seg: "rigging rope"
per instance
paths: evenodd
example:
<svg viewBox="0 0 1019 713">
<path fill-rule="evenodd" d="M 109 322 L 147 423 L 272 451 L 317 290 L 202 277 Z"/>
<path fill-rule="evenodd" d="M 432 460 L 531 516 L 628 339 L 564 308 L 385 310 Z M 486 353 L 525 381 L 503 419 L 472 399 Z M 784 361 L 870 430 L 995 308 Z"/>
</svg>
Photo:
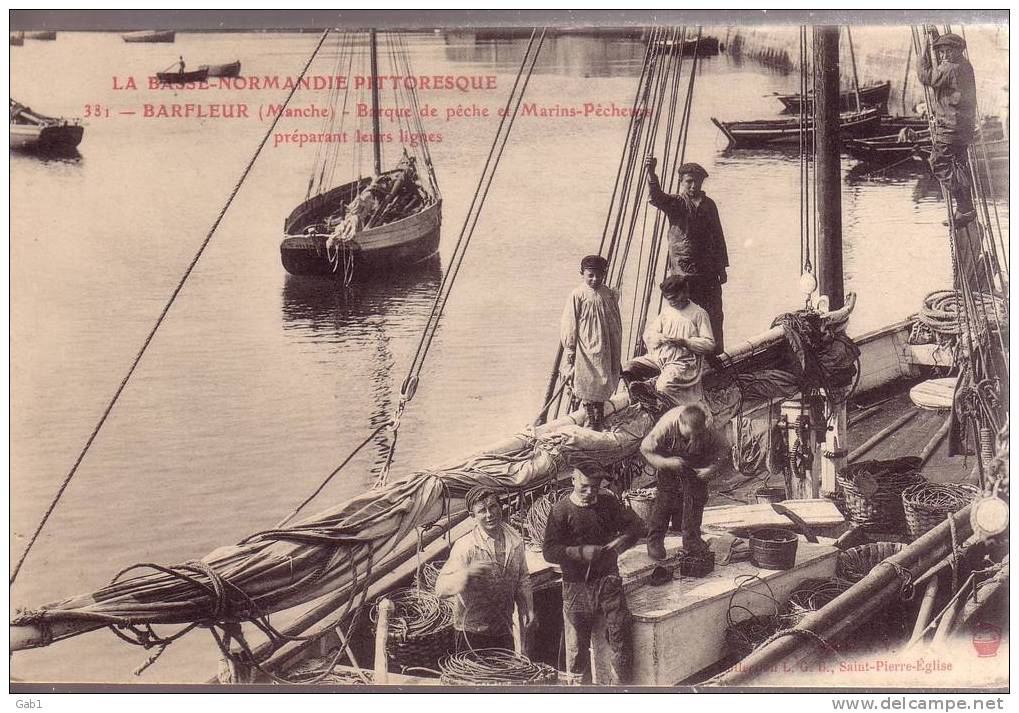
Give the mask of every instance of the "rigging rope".
<svg viewBox="0 0 1019 713">
<path fill-rule="evenodd" d="M 392 436 L 385 463 L 373 487 L 377 488 L 386 484 L 395 452 L 400 422 L 407 405 L 416 392 L 420 373 L 462 264 L 517 115 L 544 41 L 545 33 L 544 27 L 538 35 L 537 29 L 533 30 L 519 69 L 504 109 L 500 111 L 501 118 L 470 205 L 454 249 L 450 264 L 441 282 L 425 327 L 406 377 L 401 387 L 400 399 L 393 418 L 391 428 Z"/>
<path fill-rule="evenodd" d="M 118 400 L 172 306 L 211 240 L 265 145 L 285 112 L 281 110 L 274 117 L 249 162 L 245 167 L 210 229 L 177 284 L 112 397 L 41 519 L 12 572 L 9 579 L 9 585 L 13 585 L 28 555 L 41 532 Z M 303 78 L 317 55 L 330 31 L 326 29 L 317 44 L 283 103 L 282 108 L 287 106 L 299 87 Z"/>
</svg>

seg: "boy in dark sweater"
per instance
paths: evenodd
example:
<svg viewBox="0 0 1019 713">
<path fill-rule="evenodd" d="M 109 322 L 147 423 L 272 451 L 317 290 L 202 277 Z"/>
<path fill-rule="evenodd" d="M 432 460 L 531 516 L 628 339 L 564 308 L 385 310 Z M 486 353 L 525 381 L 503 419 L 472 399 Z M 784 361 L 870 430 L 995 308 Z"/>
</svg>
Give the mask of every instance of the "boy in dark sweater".
<svg viewBox="0 0 1019 713">
<path fill-rule="evenodd" d="M 608 640 L 612 653 L 613 685 L 624 685 L 629 682 L 632 659 L 631 616 L 627 606 L 617 563 L 617 556 L 633 545 L 642 533 L 641 523 L 634 513 L 625 507 L 610 493 L 599 492 L 600 480 L 608 475 L 599 465 L 590 462 L 574 472 L 572 493 L 555 504 L 546 525 L 542 555 L 548 562 L 561 564 L 563 584 L 563 605 L 567 652 L 567 669 L 573 673 L 581 673 L 583 683 L 591 683 L 590 641 L 592 632 L 600 618 L 605 621 Z"/>
</svg>

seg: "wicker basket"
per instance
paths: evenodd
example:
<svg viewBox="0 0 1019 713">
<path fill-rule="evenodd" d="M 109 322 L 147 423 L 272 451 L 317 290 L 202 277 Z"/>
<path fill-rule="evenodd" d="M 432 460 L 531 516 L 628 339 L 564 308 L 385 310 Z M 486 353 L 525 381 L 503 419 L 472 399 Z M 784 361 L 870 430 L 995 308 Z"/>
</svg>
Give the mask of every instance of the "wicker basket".
<svg viewBox="0 0 1019 713">
<path fill-rule="evenodd" d="M 901 493 L 907 488 L 926 481 L 919 474 L 920 458 L 908 457 L 890 461 L 866 461 L 848 466 L 836 479 L 844 495 L 846 509 L 852 523 L 872 532 L 897 533 L 905 532 L 906 526 Z"/>
<path fill-rule="evenodd" d="M 836 577 L 850 583 L 856 583 L 863 579 L 879 563 L 903 549 L 904 544 L 896 542 L 875 542 L 851 548 L 839 553 L 836 564 Z"/>
<path fill-rule="evenodd" d="M 387 596 L 393 603 L 395 608 L 393 612 L 386 647 L 387 655 L 396 670 L 403 670 L 414 667 L 437 669 L 439 660 L 450 653 L 455 645 L 452 610 L 449 600 L 437 597 L 431 593 L 410 588 L 393 591 Z M 436 615 L 425 629 L 415 633 L 406 626 L 401 627 L 400 622 L 407 616 L 413 618 L 413 614 L 403 608 L 412 602 L 411 597 L 424 600 L 435 607 Z M 373 621 L 375 616 L 373 607 Z"/>
<path fill-rule="evenodd" d="M 649 524 L 654 501 L 657 492 L 657 488 L 645 488 L 637 491 L 628 490 L 623 492 L 622 497 L 623 503 L 631 508 L 636 515 L 643 521 L 645 525 Z"/>
<path fill-rule="evenodd" d="M 786 628 L 795 626 L 809 613 L 821 609 L 836 598 L 851 586 L 849 582 L 836 579 L 827 579 L 815 578 L 805 580 L 798 584 L 791 593 L 789 599 L 780 616 L 782 626 Z"/>
<path fill-rule="evenodd" d="M 959 511 L 975 499 L 980 493 L 979 489 L 971 485 L 954 483 L 935 484 L 925 482 L 910 487 L 902 492 L 902 500 L 907 528 L 910 536 L 916 539 L 945 520 L 948 515 Z"/>
<path fill-rule="evenodd" d="M 726 618 L 727 625 L 724 636 L 728 652 L 732 656 L 738 659 L 743 659 L 764 642 L 780 628 L 781 624 L 779 601 L 775 599 L 773 591 L 766 581 L 755 575 L 739 575 L 737 579 L 737 586 L 729 597 Z M 732 603 L 740 592 L 765 598 L 769 600 L 774 608 L 774 614 L 760 615 L 755 613 L 747 607 Z M 755 583 L 761 583 L 768 590 L 767 594 L 744 588 Z M 739 610 L 749 615 L 738 619 L 733 614 Z"/>
</svg>

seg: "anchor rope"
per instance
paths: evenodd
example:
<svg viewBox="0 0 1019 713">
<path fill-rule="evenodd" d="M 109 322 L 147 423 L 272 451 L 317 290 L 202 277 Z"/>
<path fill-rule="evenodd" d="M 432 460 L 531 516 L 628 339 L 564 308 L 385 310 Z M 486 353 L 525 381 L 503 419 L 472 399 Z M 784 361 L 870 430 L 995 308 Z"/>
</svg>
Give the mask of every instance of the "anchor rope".
<svg viewBox="0 0 1019 713">
<path fill-rule="evenodd" d="M 222 221 L 233 201 L 284 113 L 280 111 L 274 117 L 250 160 L 245 167 L 210 229 L 194 255 L 161 311 L 156 321 L 110 400 L 49 505 L 10 575 L 9 586 L 13 585 L 28 555 L 95 440 L 167 315 Z M 317 55 L 330 31 L 326 29 L 317 44 L 283 103 L 283 109 L 287 106 L 301 84 L 303 78 Z"/>
</svg>

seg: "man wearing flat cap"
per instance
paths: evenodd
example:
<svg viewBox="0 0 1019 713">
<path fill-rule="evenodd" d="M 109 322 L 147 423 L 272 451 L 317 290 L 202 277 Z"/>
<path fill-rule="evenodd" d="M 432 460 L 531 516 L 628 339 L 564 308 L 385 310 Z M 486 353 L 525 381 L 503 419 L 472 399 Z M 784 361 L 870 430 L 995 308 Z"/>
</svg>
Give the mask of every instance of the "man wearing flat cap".
<svg viewBox="0 0 1019 713">
<path fill-rule="evenodd" d="M 974 220 L 975 214 L 968 172 L 967 148 L 974 140 L 976 128 L 976 89 L 973 68 L 963 54 L 966 44 L 963 38 L 951 33 L 939 36 L 936 29 L 928 27 L 927 44 L 920 58 L 917 70 L 919 81 L 933 90 L 932 108 L 935 120 L 932 152 L 930 162 L 933 173 L 948 189 L 955 205 L 953 220 L 958 228 Z M 930 55 L 931 45 L 937 54 L 938 64 L 934 67 Z"/>
<path fill-rule="evenodd" d="M 703 180 L 709 175 L 698 163 L 684 163 L 677 170 L 679 181 L 679 194 L 667 194 L 662 189 L 656 172 L 657 160 L 650 156 L 646 161 L 650 203 L 665 213 L 671 223 L 668 235 L 669 247 L 669 274 L 686 275 L 690 280 L 690 299 L 708 313 L 717 351 L 724 350 L 723 333 L 722 285 L 727 281 L 728 254 L 716 203 L 702 191 Z"/>
<path fill-rule="evenodd" d="M 443 566 L 436 581 L 435 594 L 453 599 L 457 651 L 486 648 L 514 649 L 512 617 L 515 605 L 519 610 L 524 630 L 533 622 L 533 602 L 524 555 L 524 545 L 521 536 L 503 521 L 502 508 L 495 490 L 478 485 L 467 493 L 464 503 L 477 524 L 473 530 L 453 544 L 448 560 Z"/>
<path fill-rule="evenodd" d="M 573 476 L 573 491 L 555 504 L 547 520 L 542 552 L 546 561 L 560 564 L 562 570 L 563 606 L 568 671 L 580 675 L 583 683 L 591 683 L 590 642 L 598 621 L 604 621 L 612 662 L 612 685 L 629 684 L 632 661 L 631 615 L 627 604 L 617 563 L 617 556 L 631 547 L 643 533 L 643 527 L 635 514 L 619 502 L 611 493 L 600 491 L 600 482 L 609 475 L 596 461 L 586 460 L 577 464 Z"/>
</svg>

